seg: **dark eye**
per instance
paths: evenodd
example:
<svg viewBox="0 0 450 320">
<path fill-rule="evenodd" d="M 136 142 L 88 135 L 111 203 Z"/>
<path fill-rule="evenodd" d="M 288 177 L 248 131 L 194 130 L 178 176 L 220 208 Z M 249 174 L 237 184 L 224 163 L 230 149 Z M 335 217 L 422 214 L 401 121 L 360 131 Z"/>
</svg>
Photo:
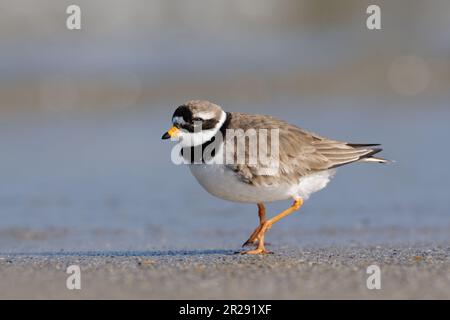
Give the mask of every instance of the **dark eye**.
<svg viewBox="0 0 450 320">
<path fill-rule="evenodd" d="M 195 117 L 191 120 L 194 122 L 203 122 L 203 119 L 198 117 Z"/>
</svg>

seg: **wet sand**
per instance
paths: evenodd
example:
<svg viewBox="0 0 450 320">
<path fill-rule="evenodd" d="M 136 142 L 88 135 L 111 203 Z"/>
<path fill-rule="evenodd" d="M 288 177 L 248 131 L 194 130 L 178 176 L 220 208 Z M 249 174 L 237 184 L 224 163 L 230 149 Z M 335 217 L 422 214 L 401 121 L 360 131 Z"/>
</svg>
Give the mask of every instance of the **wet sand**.
<svg viewBox="0 0 450 320">
<path fill-rule="evenodd" d="M 27 255 L 16 254 L 0 256 L 0 298 L 20 298 L 43 299 L 51 298 L 76 299 L 112 298 L 165 299 L 308 299 L 315 298 L 336 299 L 391 299 L 396 298 L 419 299 L 450 299 L 450 245 L 440 246 L 392 247 L 338 247 L 291 249 L 281 248 L 274 254 L 263 256 L 247 256 L 233 254 L 233 250 L 171 251 L 88 253 L 70 253 Z M 81 290 L 67 290 L 66 285 L 66 268 L 73 263 L 81 267 Z M 374 264 L 381 269 L 381 290 L 369 290 L 366 285 L 367 267 Z"/>
</svg>

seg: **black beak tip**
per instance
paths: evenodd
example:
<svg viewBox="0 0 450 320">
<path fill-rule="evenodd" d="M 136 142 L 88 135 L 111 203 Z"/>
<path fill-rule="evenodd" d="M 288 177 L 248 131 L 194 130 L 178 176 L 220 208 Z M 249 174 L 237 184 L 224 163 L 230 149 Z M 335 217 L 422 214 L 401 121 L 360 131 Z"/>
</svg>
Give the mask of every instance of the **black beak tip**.
<svg viewBox="0 0 450 320">
<path fill-rule="evenodd" d="M 168 132 L 167 132 L 163 134 L 162 139 L 165 140 L 170 138 L 170 136 Z"/>
</svg>

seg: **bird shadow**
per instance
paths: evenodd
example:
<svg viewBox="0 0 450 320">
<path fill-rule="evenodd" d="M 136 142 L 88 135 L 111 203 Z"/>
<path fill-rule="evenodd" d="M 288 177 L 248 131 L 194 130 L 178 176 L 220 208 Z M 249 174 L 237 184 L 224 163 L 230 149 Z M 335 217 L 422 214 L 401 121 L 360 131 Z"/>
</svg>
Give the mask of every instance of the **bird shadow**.
<svg viewBox="0 0 450 320">
<path fill-rule="evenodd" d="M 206 255 L 210 256 L 215 255 L 234 255 L 237 250 L 213 249 L 207 249 L 203 250 L 165 250 L 133 251 L 63 251 L 29 252 L 0 253 L 1 256 L 16 257 L 27 257 L 32 256 L 37 257 L 161 257 L 168 256 L 166 257 L 181 256 L 202 256 Z"/>
</svg>

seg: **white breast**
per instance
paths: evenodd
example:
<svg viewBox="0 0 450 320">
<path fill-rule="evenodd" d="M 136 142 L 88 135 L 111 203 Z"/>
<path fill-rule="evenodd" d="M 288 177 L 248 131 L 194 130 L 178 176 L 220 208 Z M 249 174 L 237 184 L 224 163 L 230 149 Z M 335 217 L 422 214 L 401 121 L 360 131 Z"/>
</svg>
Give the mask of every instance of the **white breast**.
<svg viewBox="0 0 450 320">
<path fill-rule="evenodd" d="M 301 178 L 298 184 L 290 185 L 284 184 L 276 186 L 263 187 L 255 186 L 241 181 L 235 173 L 224 165 L 218 164 L 189 164 L 191 172 L 200 184 L 211 194 L 223 199 L 238 202 L 248 202 L 253 203 L 266 202 L 270 202 L 295 198 L 301 198 L 305 200 L 313 193 L 325 187 L 334 173 L 333 170 L 324 171 Z"/>
</svg>

